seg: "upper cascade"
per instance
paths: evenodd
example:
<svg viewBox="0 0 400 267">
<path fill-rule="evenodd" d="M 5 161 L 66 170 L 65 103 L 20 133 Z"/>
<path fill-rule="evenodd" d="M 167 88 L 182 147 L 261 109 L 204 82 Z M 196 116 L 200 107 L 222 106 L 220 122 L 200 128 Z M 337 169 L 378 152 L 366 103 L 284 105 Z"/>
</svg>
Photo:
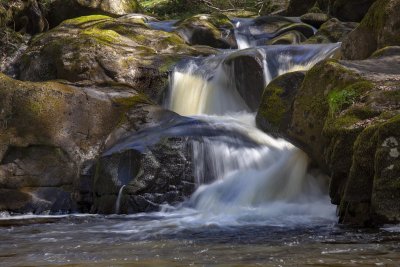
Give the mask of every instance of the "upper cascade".
<svg viewBox="0 0 400 267">
<path fill-rule="evenodd" d="M 199 59 L 190 60 L 176 66 L 170 77 L 170 86 L 165 106 L 181 115 L 197 115 L 201 114 L 216 115 L 222 115 L 234 112 L 253 112 L 257 109 L 264 88 L 273 78 L 288 72 L 308 70 L 318 62 L 326 58 L 332 57 L 340 46 L 339 42 L 338 44 L 310 45 L 286 45 L 266 46 L 226 52 L 220 55 Z"/>
</svg>

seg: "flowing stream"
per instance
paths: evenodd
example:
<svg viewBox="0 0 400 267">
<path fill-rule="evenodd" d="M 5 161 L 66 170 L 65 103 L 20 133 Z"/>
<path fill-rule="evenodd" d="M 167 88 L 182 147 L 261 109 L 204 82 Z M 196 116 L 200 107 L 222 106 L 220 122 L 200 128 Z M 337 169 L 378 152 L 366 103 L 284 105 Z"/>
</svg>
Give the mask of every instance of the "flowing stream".
<svg viewBox="0 0 400 267">
<path fill-rule="evenodd" d="M 191 59 L 177 65 L 171 74 L 169 91 L 164 106 L 180 114 L 203 122 L 208 131 L 222 131 L 230 134 L 223 136 L 206 135 L 192 141 L 194 168 L 197 189 L 190 199 L 176 207 L 166 206 L 160 211 L 146 214 L 105 216 L 95 215 L 33 216 L 10 217 L 5 215 L 0 220 L 0 266 L 64 266 L 68 265 L 101 266 L 208 266 L 212 265 L 261 266 L 396 266 L 400 261 L 399 229 L 395 227 L 377 230 L 353 230 L 336 226 L 335 206 L 331 205 L 327 192 L 327 178 L 317 171 L 308 171 L 309 160 L 304 152 L 282 139 L 275 139 L 255 127 L 255 109 L 242 95 L 253 91 L 243 91 L 243 85 L 236 79 L 234 65 L 228 63 L 244 53 L 258 59 L 262 70 L 261 87 L 265 87 L 273 78 L 288 72 L 308 69 L 323 59 L 331 57 L 340 45 L 336 44 L 322 45 L 253 47 L 257 45 L 247 31 L 245 20 L 237 20 L 238 29 L 236 35 L 240 44 L 238 51 L 226 51 L 219 55 L 201 59 Z M 123 185 L 114 208 L 118 213 Z M 188 123 L 179 130 L 185 132 L 193 131 Z M 171 27 L 169 23 L 156 27 Z"/>
</svg>

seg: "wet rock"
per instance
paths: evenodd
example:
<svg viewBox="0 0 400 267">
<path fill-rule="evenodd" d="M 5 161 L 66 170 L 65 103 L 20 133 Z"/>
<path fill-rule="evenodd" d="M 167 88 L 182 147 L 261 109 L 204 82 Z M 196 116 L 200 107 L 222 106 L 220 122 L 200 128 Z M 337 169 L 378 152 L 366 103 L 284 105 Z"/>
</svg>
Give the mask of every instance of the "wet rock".
<svg viewBox="0 0 400 267">
<path fill-rule="evenodd" d="M 64 21 L 61 25 L 42 35 L 35 37 L 28 48 L 17 63 L 19 73 L 18 78 L 23 80 L 38 81 L 57 79 L 64 79 L 72 82 L 89 81 L 94 84 L 120 83 L 128 85 L 146 94 L 157 101 L 161 98 L 162 92 L 168 81 L 168 72 L 170 67 L 183 57 L 210 53 L 209 49 L 190 47 L 176 34 L 151 29 L 144 23 L 143 19 L 126 16 L 116 19 L 100 15 L 93 15 Z"/>
<path fill-rule="evenodd" d="M 172 112 L 153 107 L 143 108 L 144 113 L 139 113 L 133 109 L 129 114 L 127 122 L 117 129 L 110 135 L 107 145 L 108 149 L 100 159 L 97 165 L 94 183 L 94 193 L 95 197 L 92 212 L 101 213 L 133 213 L 158 210 L 161 204 L 176 204 L 182 201 L 193 193 L 195 186 L 192 170 L 190 138 L 183 136 L 167 134 L 169 128 L 188 120 Z M 140 125 L 138 125 L 138 115 L 142 118 Z M 119 199 L 118 210 L 117 205 L 118 195 Z"/>
<path fill-rule="evenodd" d="M 387 1 L 383 0 L 377 0 L 371 7 L 359 26 L 352 32 L 351 32 L 343 42 L 343 54 L 348 59 L 364 59 L 369 57 L 375 51 L 384 47 L 400 45 L 400 31 L 399 33 L 400 18 L 398 15 L 400 12 L 400 0 L 394 0 Z"/>
<path fill-rule="evenodd" d="M 295 97 L 292 108 L 291 120 L 288 128 L 280 128 L 282 134 L 302 148 L 323 168 L 331 175 L 330 194 L 333 203 L 339 206 L 339 215 L 341 223 L 360 225 L 367 225 L 400 221 L 399 190 L 399 163 L 398 150 L 395 140 L 399 139 L 400 113 L 399 93 L 400 89 L 400 56 L 391 56 L 358 61 L 343 61 L 329 60 L 318 64 L 309 71 Z M 279 98 L 285 110 L 291 110 L 290 103 L 285 103 L 278 93 Z M 287 125 L 283 116 L 279 116 L 276 125 Z"/>
<path fill-rule="evenodd" d="M 309 44 L 324 43 L 331 43 L 342 42 L 346 38 L 349 33 L 355 29 L 358 25 L 358 23 L 350 22 L 342 22 L 335 18 L 333 18 L 321 25 L 316 34 L 303 43 Z"/>
<path fill-rule="evenodd" d="M 81 194 L 89 191 L 81 184 L 80 172 L 85 173 L 85 164 L 97 156 L 100 152 L 108 135 L 124 117 L 125 112 L 131 107 L 143 102 L 145 98 L 129 87 L 121 86 L 96 87 L 55 82 L 46 82 L 40 83 L 16 81 L 0 73 L 0 189 L 16 195 L 21 201 L 3 197 L 0 206 L 14 213 L 23 213 L 27 212 L 44 213 L 70 212 L 82 209 L 79 205 Z"/>
<path fill-rule="evenodd" d="M 256 111 L 260 103 L 260 97 L 263 91 L 265 82 L 264 80 L 263 63 L 263 58 L 261 54 L 257 51 L 253 50 L 247 50 L 243 51 L 239 51 L 230 55 L 224 62 L 225 66 L 229 68 L 234 73 L 236 89 L 251 111 Z"/>
<path fill-rule="evenodd" d="M 176 31 L 188 44 L 195 45 L 205 45 L 217 48 L 237 48 L 236 40 L 235 39 L 233 29 L 234 29 L 233 25 L 227 16 L 220 14 L 201 14 L 189 18 L 184 20 L 177 23 L 177 27 Z"/>
<path fill-rule="evenodd" d="M 299 44 L 303 42 L 307 39 L 303 34 L 297 31 L 293 30 L 294 31 L 289 31 L 282 34 L 272 39 L 267 42 L 268 45 L 284 45 Z"/>
<path fill-rule="evenodd" d="M 330 19 L 329 15 L 322 13 L 308 13 L 306 14 L 305 14 L 300 17 L 302 22 L 309 24 L 316 28 L 320 28 L 319 27 Z"/>
<path fill-rule="evenodd" d="M 48 15 L 48 19 L 51 27 L 54 27 L 60 24 L 62 21 L 82 16 L 93 15 L 105 15 L 115 17 L 132 13 L 136 13 L 141 9 L 137 1 L 138 0 L 104 0 L 100 1 L 96 0 L 51 0 L 49 4 L 47 4 Z"/>
</svg>

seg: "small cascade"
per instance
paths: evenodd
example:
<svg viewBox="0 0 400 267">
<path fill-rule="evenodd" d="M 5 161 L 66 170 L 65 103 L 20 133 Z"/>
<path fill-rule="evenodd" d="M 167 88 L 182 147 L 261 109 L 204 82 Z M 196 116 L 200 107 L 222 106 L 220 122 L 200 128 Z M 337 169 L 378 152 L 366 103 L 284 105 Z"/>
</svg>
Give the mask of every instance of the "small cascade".
<svg viewBox="0 0 400 267">
<path fill-rule="evenodd" d="M 122 185 L 119 190 L 117 198 L 115 205 L 115 214 L 119 214 L 120 212 L 120 206 L 123 193 L 123 191 L 126 185 Z"/>
</svg>

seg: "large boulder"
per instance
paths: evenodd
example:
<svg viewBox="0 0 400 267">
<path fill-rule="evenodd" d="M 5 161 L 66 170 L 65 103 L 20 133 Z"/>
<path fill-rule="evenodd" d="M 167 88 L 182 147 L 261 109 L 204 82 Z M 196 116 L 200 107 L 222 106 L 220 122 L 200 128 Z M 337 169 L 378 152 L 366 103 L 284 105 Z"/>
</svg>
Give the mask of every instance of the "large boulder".
<svg viewBox="0 0 400 267">
<path fill-rule="evenodd" d="M 18 78 L 22 80 L 39 81 L 58 79 L 63 79 L 73 82 L 83 81 L 87 80 L 97 84 L 114 83 L 123 83 L 145 93 L 155 100 L 159 100 L 163 89 L 167 85 L 169 68 L 184 56 L 207 54 L 215 52 L 209 49 L 190 47 L 176 34 L 152 29 L 147 26 L 142 17 L 132 16 L 126 16 L 116 19 L 101 15 L 93 15 L 65 21 L 61 25 L 42 35 L 35 37 L 17 63 L 18 73 Z"/>
<path fill-rule="evenodd" d="M 12 213 L 27 213 L 87 211 L 91 204 L 85 197 L 90 197 L 90 188 L 84 185 L 91 184 L 89 176 L 85 176 L 86 169 L 101 150 L 109 133 L 124 119 L 125 112 L 133 106 L 146 100 L 134 90 L 128 87 L 120 85 L 100 87 L 79 85 L 79 86 L 58 82 L 46 82 L 40 83 L 16 81 L 0 73 L 0 210 L 6 210 Z"/>
<path fill-rule="evenodd" d="M 372 6 L 358 27 L 352 32 L 348 36 L 343 43 L 343 50 L 344 56 L 348 59 L 364 59 L 369 57 L 375 50 L 389 46 L 400 45 L 400 0 L 377 0 Z"/>
<path fill-rule="evenodd" d="M 62 21 L 82 16 L 93 15 L 105 15 L 115 17 L 132 13 L 136 13 L 141 9 L 137 1 L 137 0 L 69 0 L 42 0 L 46 5 L 48 15 L 47 16 L 51 27 L 54 27 L 60 24 Z"/>
<path fill-rule="evenodd" d="M 188 44 L 195 45 L 206 45 L 217 48 L 237 48 L 236 41 L 234 35 L 234 28 L 232 23 L 227 16 L 220 14 L 200 14 L 186 19 L 178 22 L 176 25 L 177 26 L 176 31 Z"/>
<path fill-rule="evenodd" d="M 279 116 L 277 120 L 273 112 L 261 113 L 266 121 L 277 126 L 280 134 L 291 140 L 306 151 L 320 167 L 331 175 L 330 194 L 333 203 L 339 206 L 340 222 L 348 224 L 367 225 L 400 221 L 400 179 L 400 156 L 399 152 L 400 122 L 400 54 L 395 55 L 392 49 L 388 56 L 384 51 L 373 58 L 362 61 L 344 61 L 328 60 L 313 67 L 307 74 L 293 101 L 285 102 L 284 95 L 271 93 L 263 102 L 281 102 L 286 110 L 292 110 L 288 122 L 287 116 Z"/>
</svg>

